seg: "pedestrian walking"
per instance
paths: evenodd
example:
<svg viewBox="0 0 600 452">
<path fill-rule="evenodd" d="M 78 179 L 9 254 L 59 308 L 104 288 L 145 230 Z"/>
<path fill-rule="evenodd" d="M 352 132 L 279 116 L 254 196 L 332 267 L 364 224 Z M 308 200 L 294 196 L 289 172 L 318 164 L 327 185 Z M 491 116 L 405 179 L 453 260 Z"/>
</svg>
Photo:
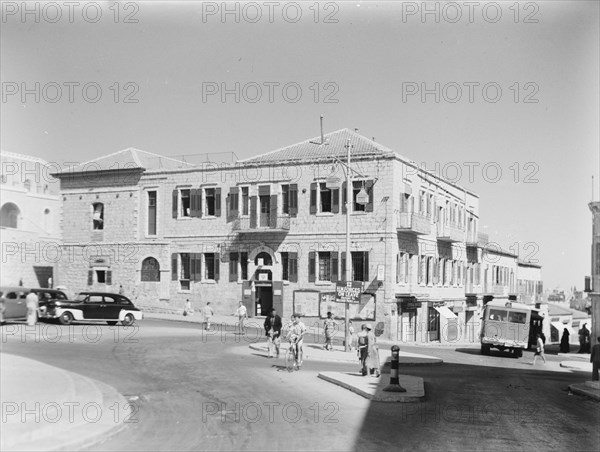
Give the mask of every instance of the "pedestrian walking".
<svg viewBox="0 0 600 452">
<path fill-rule="evenodd" d="M 586 344 L 589 340 L 589 336 L 590 334 L 586 327 L 587 324 L 584 324 L 580 330 L 578 331 L 580 348 L 579 349 L 577 353 L 581 354 L 582 353 L 586 353 Z"/>
<path fill-rule="evenodd" d="M 361 374 L 365 377 L 368 373 L 367 368 L 368 346 L 368 332 L 365 324 L 363 324 L 360 331 L 357 336 L 357 347 L 358 355 L 361 365 Z"/>
<path fill-rule="evenodd" d="M 184 308 L 183 315 L 185 316 L 192 315 L 193 311 L 193 310 L 190 299 L 188 298 L 185 303 Z"/>
<path fill-rule="evenodd" d="M 210 305 L 212 303 L 208 302 L 207 303 L 203 310 L 204 318 L 206 324 L 205 328 L 207 331 L 210 330 L 211 326 L 211 320 L 214 314 L 214 310 L 213 309 Z"/>
<path fill-rule="evenodd" d="M 241 300 L 238 307 L 235 312 L 235 315 L 237 315 L 239 320 L 239 326 L 241 334 L 245 334 L 245 321 L 247 318 L 247 310 L 245 306 Z"/>
<path fill-rule="evenodd" d="M 282 325 L 282 321 L 281 317 L 277 314 L 275 309 L 273 308 L 270 313 L 266 318 L 264 324 L 264 328 L 266 333 L 268 345 L 268 357 L 271 358 L 274 356 L 278 358 L 280 354 L 281 335 Z"/>
<path fill-rule="evenodd" d="M 546 365 L 546 361 L 544 353 L 544 343 L 541 337 L 541 335 L 539 332 L 536 336 L 536 350 L 534 354 L 533 360 L 531 364 L 534 365 L 538 356 L 541 356 L 544 362 Z"/>
<path fill-rule="evenodd" d="M 592 371 L 592 381 L 599 381 L 599 377 L 600 355 L 600 337 L 597 337 L 597 343 L 591 349 L 590 363 L 591 361 L 593 367 Z"/>
<path fill-rule="evenodd" d="M 560 352 L 563 353 L 568 353 L 570 352 L 570 348 L 569 339 L 570 334 L 567 328 L 564 328 L 560 343 Z"/>
<path fill-rule="evenodd" d="M 337 322 L 333 319 L 332 312 L 327 312 L 327 317 L 324 323 L 325 344 L 324 348 L 331 351 L 333 350 L 332 341 L 334 335 L 337 327 Z"/>
<path fill-rule="evenodd" d="M 351 351 L 355 349 L 356 349 L 356 341 L 355 330 L 353 324 L 351 320 L 349 320 L 348 327 L 349 336 L 350 344 L 350 349 Z"/>
<path fill-rule="evenodd" d="M 368 333 L 367 334 L 368 339 L 367 348 L 367 363 L 366 363 L 369 374 L 378 377 L 380 376 L 380 364 L 378 348 L 376 344 L 376 338 L 372 328 L 371 324 L 366 324 L 365 326 Z"/>
<path fill-rule="evenodd" d="M 27 322 L 28 326 L 32 326 L 36 325 L 37 321 L 37 314 L 39 306 L 39 298 L 33 290 L 31 290 L 26 297 L 27 317 Z"/>
</svg>

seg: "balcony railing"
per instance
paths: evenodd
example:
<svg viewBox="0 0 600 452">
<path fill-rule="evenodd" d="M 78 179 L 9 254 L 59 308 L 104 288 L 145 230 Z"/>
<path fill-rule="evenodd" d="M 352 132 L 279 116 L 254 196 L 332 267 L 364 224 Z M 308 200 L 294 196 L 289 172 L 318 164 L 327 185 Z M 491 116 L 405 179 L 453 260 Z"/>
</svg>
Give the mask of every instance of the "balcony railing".
<svg viewBox="0 0 600 452">
<path fill-rule="evenodd" d="M 232 229 L 237 232 L 251 233 L 270 232 L 288 232 L 290 228 L 290 216 L 267 216 L 255 220 L 253 225 L 249 217 L 239 218 L 235 219 L 232 226 Z"/>
<path fill-rule="evenodd" d="M 417 234 L 431 234 L 431 226 L 430 219 L 424 216 L 417 214 L 413 213 L 401 212 L 398 216 L 398 221 L 397 230 L 404 232 L 411 232 Z"/>
<path fill-rule="evenodd" d="M 467 246 L 478 247 L 485 247 L 489 242 L 489 235 L 485 233 L 478 232 L 476 236 L 474 234 L 470 234 L 467 239 Z"/>
<path fill-rule="evenodd" d="M 460 242 L 464 241 L 464 229 L 458 227 L 454 225 L 445 225 L 441 223 L 437 223 L 437 239 L 441 241 L 456 242 Z"/>
</svg>

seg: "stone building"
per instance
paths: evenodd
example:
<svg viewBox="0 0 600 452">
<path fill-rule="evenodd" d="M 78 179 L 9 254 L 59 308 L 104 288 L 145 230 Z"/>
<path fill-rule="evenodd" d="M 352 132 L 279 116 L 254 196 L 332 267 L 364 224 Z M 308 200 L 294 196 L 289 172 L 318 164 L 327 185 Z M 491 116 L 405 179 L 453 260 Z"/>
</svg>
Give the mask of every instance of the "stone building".
<svg viewBox="0 0 600 452">
<path fill-rule="evenodd" d="M 350 305 L 350 315 L 357 324 L 369 321 L 387 338 L 409 342 L 454 341 L 466 339 L 466 326 L 471 325 L 470 338 L 478 338 L 477 321 L 484 298 L 508 298 L 516 289 L 516 257 L 497 249 L 487 250 L 485 237 L 479 233 L 479 196 L 424 169 L 390 149 L 345 128 L 329 134 L 231 164 L 191 164 L 132 149 L 102 157 L 60 174 L 64 213 L 62 225 L 65 251 L 79 263 L 61 266 L 60 274 L 71 287 L 82 289 L 123 290 L 141 305 L 181 309 L 188 297 L 197 309 L 210 300 L 218 314 L 233 314 L 239 300 L 244 302 L 250 315 L 265 315 L 272 306 L 286 317 L 295 311 L 304 314 L 306 323 L 321 322 L 328 310 L 342 319 L 345 305 L 335 303 L 336 283 L 344 279 L 346 265 L 350 266 L 352 280 L 360 285 L 360 303 Z M 346 203 L 346 158 L 349 145 L 351 154 L 351 199 Z M 346 260 L 346 211 L 348 207 L 351 227 L 350 260 Z"/>
<path fill-rule="evenodd" d="M 595 345 L 600 334 L 600 202 L 589 202 L 589 207 L 593 217 L 592 245 L 591 250 L 591 292 L 588 296 L 591 303 L 591 346 Z"/>
<path fill-rule="evenodd" d="M 21 285 L 33 287 L 45 287 L 54 282 L 57 264 L 61 259 L 60 226 L 60 202 L 58 181 L 50 175 L 51 170 L 57 168 L 44 160 L 26 155 L 1 151 L 1 182 L 0 186 L 1 198 L 0 219 L 2 258 L 0 277 L 2 285 Z"/>
</svg>

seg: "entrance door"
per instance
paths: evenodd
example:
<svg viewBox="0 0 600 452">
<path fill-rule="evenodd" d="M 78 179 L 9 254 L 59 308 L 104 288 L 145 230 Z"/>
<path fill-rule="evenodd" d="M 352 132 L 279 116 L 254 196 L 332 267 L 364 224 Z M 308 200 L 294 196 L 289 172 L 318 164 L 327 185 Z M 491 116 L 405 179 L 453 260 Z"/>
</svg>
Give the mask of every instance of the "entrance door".
<svg viewBox="0 0 600 452">
<path fill-rule="evenodd" d="M 404 342 L 414 342 L 416 339 L 416 312 L 410 311 L 408 312 L 402 312 L 401 321 L 402 322 L 401 329 L 402 333 L 401 340 Z"/>
<path fill-rule="evenodd" d="M 262 195 L 264 196 L 260 196 L 260 227 L 270 227 L 270 196 L 266 195 Z"/>
<path fill-rule="evenodd" d="M 432 307 L 428 307 L 428 337 L 429 341 L 439 341 L 440 317 L 440 315 L 438 311 Z"/>
<path fill-rule="evenodd" d="M 273 306 L 273 290 L 271 286 L 257 286 L 256 289 L 256 304 L 255 302 L 257 316 L 266 316 L 270 311 Z"/>
</svg>

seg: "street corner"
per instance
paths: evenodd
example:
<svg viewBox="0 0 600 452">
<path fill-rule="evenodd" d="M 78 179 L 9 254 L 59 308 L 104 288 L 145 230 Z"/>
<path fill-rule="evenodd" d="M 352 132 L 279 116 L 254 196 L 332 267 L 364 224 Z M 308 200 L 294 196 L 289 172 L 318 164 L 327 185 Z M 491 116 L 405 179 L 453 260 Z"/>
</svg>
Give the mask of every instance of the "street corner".
<svg viewBox="0 0 600 452">
<path fill-rule="evenodd" d="M 596 381 L 587 381 L 583 383 L 578 383 L 569 385 L 569 389 L 572 393 L 589 397 L 597 401 L 600 401 L 600 382 Z"/>
<path fill-rule="evenodd" d="M 91 446 L 99 443 L 126 427 L 128 423 L 135 422 L 134 415 L 138 410 L 111 386 L 92 379 L 29 359 L 2 353 L 2 427 L 1 450 L 73 450 Z"/>
<path fill-rule="evenodd" d="M 406 375 L 398 375 L 399 386 L 406 391 L 400 392 L 394 390 L 390 391 L 384 391 L 389 386 L 389 378 L 385 377 L 377 377 L 363 376 L 358 373 L 342 372 L 322 372 L 317 376 L 324 380 L 344 388 L 373 401 L 383 402 L 411 403 L 424 401 L 425 397 L 424 381 L 423 378 Z"/>
</svg>

